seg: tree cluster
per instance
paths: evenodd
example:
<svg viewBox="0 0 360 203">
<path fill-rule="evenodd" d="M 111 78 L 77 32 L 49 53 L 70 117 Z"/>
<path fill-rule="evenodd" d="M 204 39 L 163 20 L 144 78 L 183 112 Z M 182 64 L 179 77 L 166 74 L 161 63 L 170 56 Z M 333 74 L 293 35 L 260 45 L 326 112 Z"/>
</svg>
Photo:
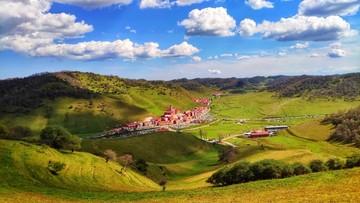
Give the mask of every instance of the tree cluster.
<svg viewBox="0 0 360 203">
<path fill-rule="evenodd" d="M 22 140 L 26 138 L 31 137 L 33 133 L 29 127 L 20 126 L 8 127 L 4 125 L 0 124 L 0 139 L 20 140 Z"/>
<path fill-rule="evenodd" d="M 350 110 L 346 112 L 341 112 L 327 116 L 323 121 L 323 123 L 330 123 L 334 125 L 335 126 L 335 130 L 334 131 L 331 135 L 329 139 L 331 141 L 337 141 L 342 142 L 348 144 L 355 144 L 355 146 L 360 147 L 360 106 L 358 107 Z"/>
<path fill-rule="evenodd" d="M 328 76 L 309 76 L 305 75 L 301 76 L 283 77 L 278 78 L 268 83 L 266 89 L 273 92 L 277 92 L 280 96 L 285 97 L 294 97 L 305 96 L 310 99 L 315 98 L 343 98 L 349 100 L 353 100 L 360 95 L 360 73 L 352 73 L 352 74 Z"/>
<path fill-rule="evenodd" d="M 267 159 L 252 163 L 245 161 L 234 164 L 233 166 L 224 168 L 214 173 L 206 182 L 219 186 L 222 186 L 260 180 L 285 178 L 293 176 L 307 174 L 313 172 L 318 172 L 330 170 L 337 170 L 347 168 L 360 167 L 360 154 L 355 154 L 347 158 L 346 162 L 343 161 L 337 158 L 330 159 L 325 162 L 321 160 L 315 160 L 311 161 L 308 165 L 298 162 L 292 164 L 286 163 L 282 161 L 271 159 Z"/>
<path fill-rule="evenodd" d="M 58 77 L 54 74 L 49 73 L 45 73 L 24 78 L 20 78 L 4 80 L 0 80 L 0 95 L 2 95 L 0 98 L 0 112 L 13 113 L 26 112 L 34 108 L 42 106 L 44 99 L 54 99 L 58 97 L 88 98 L 91 98 L 97 96 L 89 90 L 83 89 L 78 87 L 72 86 L 65 80 Z"/>
<path fill-rule="evenodd" d="M 48 126 L 41 131 L 40 136 L 41 141 L 46 144 L 56 149 L 66 149 L 74 151 L 75 150 L 80 149 L 81 145 L 81 139 L 75 135 L 71 135 L 67 130 L 59 126 Z"/>
</svg>

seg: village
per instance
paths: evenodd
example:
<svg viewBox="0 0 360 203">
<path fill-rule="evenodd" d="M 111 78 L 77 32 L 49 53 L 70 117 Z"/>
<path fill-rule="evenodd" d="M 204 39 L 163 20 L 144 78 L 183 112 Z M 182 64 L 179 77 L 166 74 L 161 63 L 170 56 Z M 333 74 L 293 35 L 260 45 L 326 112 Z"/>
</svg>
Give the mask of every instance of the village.
<svg viewBox="0 0 360 203">
<path fill-rule="evenodd" d="M 193 101 L 200 104 L 205 106 L 195 107 L 194 109 L 181 112 L 179 108 L 175 108 L 171 104 L 168 109 L 164 111 L 162 116 L 158 117 L 148 117 L 141 121 L 132 122 L 122 126 L 123 127 L 116 128 L 97 136 L 91 136 L 90 139 L 104 138 L 127 137 L 152 133 L 156 132 L 173 131 L 177 131 L 181 129 L 207 122 L 211 121 L 215 118 L 209 113 L 212 100 L 207 98 L 194 98 Z"/>
</svg>

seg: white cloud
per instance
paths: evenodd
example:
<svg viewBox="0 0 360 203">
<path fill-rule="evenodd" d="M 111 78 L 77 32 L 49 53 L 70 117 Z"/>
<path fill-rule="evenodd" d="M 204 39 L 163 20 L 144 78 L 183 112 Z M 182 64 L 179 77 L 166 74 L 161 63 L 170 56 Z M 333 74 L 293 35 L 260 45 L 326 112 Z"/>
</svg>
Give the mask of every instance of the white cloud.
<svg viewBox="0 0 360 203">
<path fill-rule="evenodd" d="M 251 57 L 246 55 L 240 55 L 242 56 L 237 56 L 236 59 L 241 60 L 251 59 Z"/>
<path fill-rule="evenodd" d="M 122 5 L 127 5 L 131 4 L 133 0 L 52 0 L 55 2 L 74 5 L 80 6 L 86 8 L 101 8 L 110 6 L 115 5 L 124 6 Z"/>
<path fill-rule="evenodd" d="M 230 53 L 225 53 L 220 55 L 222 57 L 232 57 L 234 55 Z"/>
<path fill-rule="evenodd" d="M 337 40 L 343 37 L 348 37 L 356 35 L 358 33 L 354 30 L 351 31 L 350 24 L 338 16 L 330 16 L 325 18 L 312 16 L 311 17 L 305 16 L 295 16 L 290 18 L 283 18 L 276 22 L 264 21 L 260 24 L 255 27 L 257 28 L 252 27 L 250 32 L 247 27 L 248 23 L 240 24 L 240 32 L 247 33 L 247 35 L 258 33 L 262 33 L 265 39 L 274 39 L 280 41 L 326 41 Z M 252 23 L 251 20 L 247 20 L 247 21 Z"/>
<path fill-rule="evenodd" d="M 169 48 L 162 53 L 162 56 L 165 57 L 176 57 L 189 56 L 199 52 L 199 49 L 198 49 L 190 44 L 189 44 L 186 42 L 182 42 L 182 43 L 178 45 L 174 45 Z"/>
<path fill-rule="evenodd" d="M 313 16 L 320 16 L 341 15 L 339 16 L 354 15 L 359 9 L 360 5 L 360 1 L 358 0 L 305 0 L 300 3 L 299 7 L 299 11 L 298 11 L 300 15 Z"/>
<path fill-rule="evenodd" d="M 171 2 L 168 0 L 141 0 L 140 4 L 140 8 L 142 9 L 149 8 L 170 8 L 171 6 Z"/>
<path fill-rule="evenodd" d="M 346 54 L 345 50 L 336 48 L 332 49 L 328 52 L 328 57 L 332 58 L 336 58 L 345 57 L 346 55 Z"/>
<path fill-rule="evenodd" d="M 207 0 L 176 0 L 176 4 L 179 6 L 187 6 L 198 3 L 201 3 Z"/>
<path fill-rule="evenodd" d="M 317 53 L 313 53 L 309 56 L 313 58 L 321 56 Z"/>
<path fill-rule="evenodd" d="M 278 56 L 283 57 L 281 56 L 286 56 L 288 54 L 285 52 L 278 52 Z"/>
<path fill-rule="evenodd" d="M 303 49 L 308 47 L 309 45 L 309 43 L 307 42 L 303 43 L 297 43 L 294 45 L 289 47 L 292 49 Z"/>
<path fill-rule="evenodd" d="M 208 72 L 212 74 L 221 74 L 221 71 L 216 69 L 208 69 Z"/>
<path fill-rule="evenodd" d="M 136 30 L 131 28 L 130 26 L 126 26 L 125 29 L 132 33 L 136 34 Z"/>
<path fill-rule="evenodd" d="M 198 49 L 189 44 L 185 42 L 181 43 L 182 44 L 172 46 L 168 49 L 164 50 L 159 49 L 159 44 L 152 42 L 148 42 L 141 45 L 134 43 L 128 39 L 123 40 L 118 40 L 110 42 L 108 41 L 98 41 L 84 42 L 76 44 L 52 44 L 47 46 L 43 46 L 30 51 L 29 54 L 33 56 L 49 56 L 73 59 L 78 60 L 94 60 L 114 58 L 122 58 L 134 60 L 140 59 L 144 59 L 164 57 L 174 57 L 189 56 L 193 54 L 198 52 Z"/>
<path fill-rule="evenodd" d="M 193 36 L 233 36 L 234 34 L 233 30 L 236 26 L 236 22 L 231 16 L 227 14 L 227 10 L 221 6 L 216 8 L 206 8 L 201 10 L 195 9 L 190 12 L 187 19 L 180 22 L 179 25 L 186 27 L 186 35 Z"/>
<path fill-rule="evenodd" d="M 193 56 L 195 57 L 192 57 L 192 61 L 196 62 L 200 62 L 202 60 L 201 57 L 197 56 Z"/>
<path fill-rule="evenodd" d="M 258 10 L 264 8 L 274 8 L 273 3 L 269 1 L 263 0 L 247 0 L 246 2 L 245 0 L 245 4 L 249 6 L 253 9 Z"/>
<path fill-rule="evenodd" d="M 26 0 L 24 1 L 1 1 L 2 5 L 0 8 L 0 14 L 1 18 L 0 23 L 0 50 L 8 49 L 23 52 L 41 46 L 49 45 L 50 44 L 57 40 L 61 41 L 67 38 L 77 38 L 81 37 L 86 33 L 92 31 L 93 27 L 83 22 L 76 22 L 76 16 L 63 13 L 54 14 L 48 12 L 50 9 L 50 1 L 42 0 L 34 1 Z M 10 9 L 13 12 L 9 12 Z"/>
<path fill-rule="evenodd" d="M 239 26 L 240 30 L 240 32 L 239 32 L 241 36 L 250 36 L 255 35 L 253 34 L 257 32 L 256 27 L 256 22 L 251 19 L 247 18 L 241 21 Z"/>
</svg>

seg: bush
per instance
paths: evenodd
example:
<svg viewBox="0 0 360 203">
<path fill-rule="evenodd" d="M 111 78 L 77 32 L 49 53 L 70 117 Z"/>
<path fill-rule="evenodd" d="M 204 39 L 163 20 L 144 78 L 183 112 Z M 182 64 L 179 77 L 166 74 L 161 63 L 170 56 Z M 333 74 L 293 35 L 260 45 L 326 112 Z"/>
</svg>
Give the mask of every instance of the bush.
<svg viewBox="0 0 360 203">
<path fill-rule="evenodd" d="M 48 168 L 51 173 L 55 175 L 59 174 L 57 173 L 60 172 L 62 170 L 66 167 L 66 164 L 61 162 L 55 162 L 50 160 L 48 164 Z"/>
<path fill-rule="evenodd" d="M 296 162 L 292 164 L 292 166 L 294 170 L 294 175 L 300 175 L 307 174 L 312 172 L 310 168 L 309 166 L 308 168 L 308 166 L 304 164 L 299 162 Z"/>
<path fill-rule="evenodd" d="M 281 161 L 270 159 L 266 159 L 258 162 L 253 163 L 250 168 L 254 175 L 253 178 L 255 180 L 259 180 L 272 179 L 283 178 L 281 177 L 285 176 L 289 177 L 294 173 L 290 172 L 293 171 L 288 167 L 287 166 L 285 170 L 286 163 L 281 162 Z"/>
<path fill-rule="evenodd" d="M 29 127 L 21 126 L 17 126 L 10 128 L 4 125 L 0 125 L 0 138 L 14 140 L 22 140 L 25 138 L 32 136 L 32 132 L 30 128 Z"/>
<path fill-rule="evenodd" d="M 253 176 L 253 174 L 251 170 L 250 169 L 250 165 L 252 165 L 248 162 L 242 162 L 235 164 L 235 165 L 228 169 L 225 169 L 222 178 L 221 184 L 224 185 L 229 185 L 234 184 L 247 182 L 251 180 Z"/>
<path fill-rule="evenodd" d="M 333 159 L 329 159 L 326 163 L 327 168 L 330 170 L 338 170 L 343 168 L 344 166 L 344 162 L 338 158 L 331 158 Z"/>
<path fill-rule="evenodd" d="M 325 164 L 322 160 L 316 159 L 318 160 L 315 160 L 311 161 L 309 165 L 312 171 L 315 172 L 319 172 L 328 170 L 327 166 Z"/>
<path fill-rule="evenodd" d="M 360 165 L 360 154 L 354 154 L 349 157 L 348 156 L 346 162 L 345 167 L 348 168 L 359 167 Z"/>
<path fill-rule="evenodd" d="M 210 177 L 205 181 L 208 183 L 210 183 L 216 185 L 226 185 L 226 182 L 224 181 L 224 177 L 227 172 L 226 169 L 227 171 L 226 167 L 225 169 L 221 169 L 216 172 Z"/>
</svg>

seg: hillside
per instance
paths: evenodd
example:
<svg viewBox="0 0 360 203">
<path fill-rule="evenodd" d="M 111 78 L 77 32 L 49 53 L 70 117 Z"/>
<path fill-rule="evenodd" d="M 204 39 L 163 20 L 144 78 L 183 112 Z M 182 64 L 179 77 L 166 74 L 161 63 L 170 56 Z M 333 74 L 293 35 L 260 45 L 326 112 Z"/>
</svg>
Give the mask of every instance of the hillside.
<svg viewBox="0 0 360 203">
<path fill-rule="evenodd" d="M 129 169 L 120 173 L 122 167 L 114 162 L 106 163 L 104 159 L 84 152 L 77 152 L 71 153 L 64 151 L 58 151 L 51 148 L 23 142 L 17 141 L 0 140 L 0 147 L 1 161 L 0 174 L 1 178 L 0 181 L 1 188 L 5 188 L 15 190 L 27 190 L 35 192 L 37 189 L 54 188 L 75 191 L 143 191 L 158 190 L 159 186 L 152 181 L 134 172 Z M 60 162 L 66 164 L 65 169 L 61 171 L 56 175 L 52 174 L 48 169 L 48 165 L 49 161 Z"/>
<path fill-rule="evenodd" d="M 206 95 L 210 95 L 210 90 L 206 88 L 201 89 L 203 93 L 188 91 L 177 85 L 172 83 L 161 81 L 152 81 L 124 79 L 114 76 L 105 76 L 91 73 L 73 72 L 59 72 L 57 73 L 46 73 L 34 75 L 26 78 L 7 80 L 0 80 L 0 93 L 4 96 L 0 98 L 0 122 L 8 127 L 21 126 L 26 126 L 36 133 L 48 125 L 60 125 L 65 127 L 72 133 L 81 136 L 99 133 L 129 122 L 141 120 L 149 116 L 160 116 L 166 108 L 172 105 L 181 109 L 191 109 L 198 105 L 191 100 L 195 97 Z"/>
</svg>

